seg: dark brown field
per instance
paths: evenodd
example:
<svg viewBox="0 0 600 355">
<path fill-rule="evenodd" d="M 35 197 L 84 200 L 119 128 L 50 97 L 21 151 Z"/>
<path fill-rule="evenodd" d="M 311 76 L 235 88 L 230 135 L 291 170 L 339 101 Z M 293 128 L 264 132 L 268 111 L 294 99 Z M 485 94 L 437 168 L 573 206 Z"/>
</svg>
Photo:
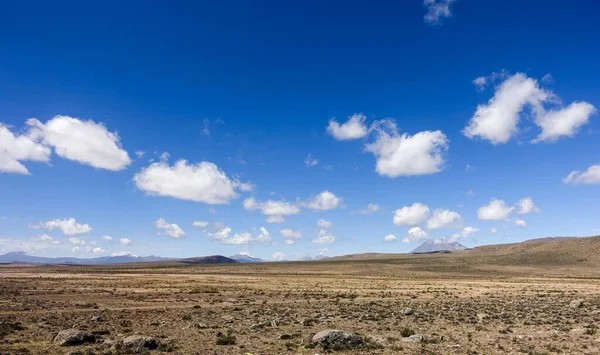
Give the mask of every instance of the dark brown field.
<svg viewBox="0 0 600 355">
<path fill-rule="evenodd" d="M 600 354 L 600 266 L 598 254 L 599 237 L 482 248 L 458 253 L 414 256 L 406 255 L 369 255 L 320 262 L 217 265 L 183 265 L 176 262 L 117 266 L 23 266 L 7 265 L 0 267 L 0 354 L 124 354 L 149 350 L 128 348 L 122 343 L 128 336 L 139 335 L 155 338 L 157 347 L 149 353 L 206 354 L 321 354 L 329 351 L 356 354 Z M 357 333 L 365 342 L 360 346 L 344 350 L 328 350 L 310 341 L 314 334 L 324 329 L 338 329 Z M 75 329 L 91 333 L 95 339 L 81 345 L 61 346 L 53 341 L 60 330 Z M 424 337 L 407 337 L 414 333 Z"/>
</svg>

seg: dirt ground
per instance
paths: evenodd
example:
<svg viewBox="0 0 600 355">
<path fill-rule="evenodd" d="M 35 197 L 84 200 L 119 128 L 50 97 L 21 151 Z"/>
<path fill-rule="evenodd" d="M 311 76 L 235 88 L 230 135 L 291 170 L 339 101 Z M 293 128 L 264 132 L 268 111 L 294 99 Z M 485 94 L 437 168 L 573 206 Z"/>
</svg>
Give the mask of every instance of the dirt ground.
<svg viewBox="0 0 600 355">
<path fill-rule="evenodd" d="M 141 335 L 155 338 L 161 346 L 150 353 L 203 354 L 320 354 L 334 351 L 310 344 L 313 334 L 326 329 L 338 329 L 357 333 L 365 339 L 366 345 L 338 352 L 359 354 L 600 354 L 600 278 L 565 274 L 516 272 L 445 273 L 434 270 L 410 270 L 405 266 L 379 261 L 375 263 L 269 263 L 257 265 L 128 266 L 120 267 L 28 267 L 0 266 L 0 354 L 115 354 L 128 353 L 119 345 L 129 335 Z M 77 329 L 93 333 L 97 341 L 75 346 L 60 346 L 53 341 L 58 332 L 66 329 Z M 407 341 L 412 333 L 423 335 L 422 341 Z M 583 299 L 581 305 L 571 302 Z"/>
</svg>

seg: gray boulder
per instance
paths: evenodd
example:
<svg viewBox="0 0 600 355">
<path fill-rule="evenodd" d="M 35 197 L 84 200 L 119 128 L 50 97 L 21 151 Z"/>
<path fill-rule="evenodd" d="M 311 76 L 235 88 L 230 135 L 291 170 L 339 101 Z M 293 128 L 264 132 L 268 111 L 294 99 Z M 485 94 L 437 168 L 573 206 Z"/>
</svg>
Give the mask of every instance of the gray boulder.
<svg viewBox="0 0 600 355">
<path fill-rule="evenodd" d="M 55 343 L 61 346 L 72 346 L 81 345 L 87 343 L 92 343 L 96 341 L 95 336 L 87 331 L 83 331 L 75 329 L 67 329 L 59 332 L 54 339 Z"/>
<path fill-rule="evenodd" d="M 154 350 L 158 348 L 158 343 L 155 338 L 136 335 L 132 335 L 125 338 L 122 345 L 123 349 L 126 350 L 136 352 L 141 352 L 147 350 Z"/>
<path fill-rule="evenodd" d="M 570 307 L 574 309 L 575 309 L 579 308 L 583 306 L 584 300 L 582 299 L 577 299 L 570 302 Z"/>
<path fill-rule="evenodd" d="M 314 335 L 311 341 L 314 344 L 320 345 L 326 350 L 340 350 L 351 349 L 355 348 L 360 347 L 364 344 L 364 340 L 360 335 L 350 332 L 339 330 L 328 329 L 321 331 Z"/>
<path fill-rule="evenodd" d="M 419 343 L 423 341 L 424 337 L 422 335 L 418 334 L 415 334 L 408 337 L 402 339 L 403 342 L 415 343 Z"/>
</svg>

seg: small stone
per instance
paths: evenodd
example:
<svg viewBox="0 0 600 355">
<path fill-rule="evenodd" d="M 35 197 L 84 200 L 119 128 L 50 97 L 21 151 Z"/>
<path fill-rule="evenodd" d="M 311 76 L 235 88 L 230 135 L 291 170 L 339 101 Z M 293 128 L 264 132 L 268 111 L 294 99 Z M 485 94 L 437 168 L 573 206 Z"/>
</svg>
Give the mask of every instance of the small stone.
<svg viewBox="0 0 600 355">
<path fill-rule="evenodd" d="M 92 322 L 100 322 L 102 320 L 101 317 L 97 316 L 93 316 L 91 319 Z"/>
<path fill-rule="evenodd" d="M 407 307 L 407 308 L 402 309 L 402 314 L 406 316 L 412 315 L 414 312 L 412 308 Z"/>
<path fill-rule="evenodd" d="M 340 330 L 329 329 L 321 331 L 314 335 L 311 341 L 313 344 L 317 344 L 322 346 L 326 350 L 343 350 L 355 348 L 362 346 L 364 342 L 363 338 L 359 335 L 354 333 L 349 332 Z"/>
<path fill-rule="evenodd" d="M 75 329 L 69 329 L 67 330 L 63 330 L 58 333 L 54 340 L 54 342 L 61 346 L 72 346 L 81 345 L 85 343 L 92 343 L 96 341 L 95 336 L 87 331 L 83 331 Z"/>
<path fill-rule="evenodd" d="M 130 350 L 136 352 L 141 352 L 145 350 L 153 350 L 158 348 L 158 343 L 155 338 L 136 335 L 132 335 L 125 338 L 122 345 L 123 349 Z"/>
<path fill-rule="evenodd" d="M 575 309 L 579 308 L 583 306 L 584 300 L 582 299 L 577 299 L 570 302 L 570 307 L 574 309 Z"/>
<path fill-rule="evenodd" d="M 419 334 L 415 334 L 405 338 L 402 338 L 402 341 L 412 343 L 419 343 L 423 341 L 423 336 Z"/>
</svg>

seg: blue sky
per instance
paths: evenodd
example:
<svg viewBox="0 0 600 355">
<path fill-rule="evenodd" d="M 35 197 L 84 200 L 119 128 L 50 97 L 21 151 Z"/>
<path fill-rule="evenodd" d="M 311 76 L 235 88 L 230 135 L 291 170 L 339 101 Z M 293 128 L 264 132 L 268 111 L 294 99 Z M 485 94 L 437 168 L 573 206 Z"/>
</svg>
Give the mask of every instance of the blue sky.
<svg viewBox="0 0 600 355">
<path fill-rule="evenodd" d="M 450 237 L 468 246 L 518 241 L 545 236 L 586 236 L 599 234 L 600 165 L 600 100 L 600 47 L 595 45 L 600 26 L 595 18 L 600 6 L 596 1 L 555 2 L 411 0 L 372 3 L 341 1 L 148 2 L 144 7 L 116 2 L 14 2 L 5 6 L 0 22 L 0 252 L 23 250 L 35 255 L 88 257 L 125 253 L 176 257 L 245 252 L 267 259 L 295 258 L 309 254 L 337 255 L 364 252 L 408 252 L 427 238 Z"/>
</svg>

